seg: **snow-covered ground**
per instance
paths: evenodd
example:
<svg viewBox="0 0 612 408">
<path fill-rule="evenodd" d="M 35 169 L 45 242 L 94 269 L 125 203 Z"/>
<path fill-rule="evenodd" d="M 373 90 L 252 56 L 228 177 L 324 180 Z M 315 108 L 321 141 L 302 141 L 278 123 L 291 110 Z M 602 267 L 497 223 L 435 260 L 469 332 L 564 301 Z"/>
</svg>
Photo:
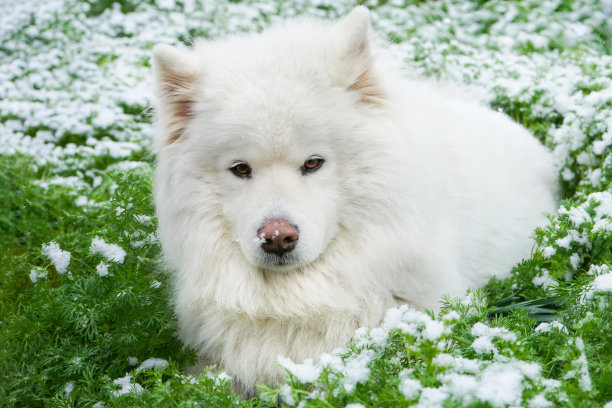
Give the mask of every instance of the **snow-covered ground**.
<svg viewBox="0 0 612 408">
<path fill-rule="evenodd" d="M 91 165 L 91 156 L 109 156 L 119 162 L 148 147 L 152 131 L 150 123 L 151 90 L 149 56 L 154 43 L 189 43 L 193 35 L 216 37 L 242 30 L 255 30 L 299 13 L 335 19 L 351 10 L 353 1 L 338 1 L 230 2 L 162 1 L 156 7 L 143 2 L 136 11 L 124 14 L 118 4 L 97 17 L 86 17 L 89 6 L 86 2 L 55 0 L 41 3 L 27 0 L 17 3 L 4 1 L 0 7 L 0 39 L 2 46 L 0 73 L 0 153 L 21 152 L 35 156 L 40 164 L 53 162 L 59 171 L 68 169 L 86 171 L 92 183 L 96 170 Z M 612 142 L 610 131 L 587 153 L 594 157 L 580 156 L 594 128 L 604 131 L 609 127 L 609 110 L 603 109 L 612 95 L 612 58 L 582 44 L 598 42 L 598 31 L 611 25 L 610 4 L 593 0 L 576 2 L 567 12 L 554 12 L 560 1 L 491 4 L 481 8 L 472 2 L 432 2 L 426 5 L 402 7 L 405 1 L 392 1 L 372 11 L 373 24 L 380 33 L 394 42 L 390 48 L 407 62 L 407 73 L 414 76 L 433 75 L 449 83 L 474 85 L 474 94 L 491 103 L 506 97 L 530 105 L 529 119 L 554 122 L 544 137 L 555 153 L 567 181 L 577 181 L 576 164 L 602 159 L 602 153 Z M 584 182 L 596 188 L 600 183 L 601 169 L 592 167 Z"/>
</svg>

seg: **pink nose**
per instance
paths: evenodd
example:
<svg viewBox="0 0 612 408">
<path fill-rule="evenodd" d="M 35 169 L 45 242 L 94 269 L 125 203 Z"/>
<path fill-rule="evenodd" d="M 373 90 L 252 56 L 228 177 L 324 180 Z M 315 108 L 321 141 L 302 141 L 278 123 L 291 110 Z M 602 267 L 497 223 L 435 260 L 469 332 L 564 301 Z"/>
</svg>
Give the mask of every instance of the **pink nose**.
<svg viewBox="0 0 612 408">
<path fill-rule="evenodd" d="M 282 219 L 275 219 L 266 222 L 257 232 L 258 238 L 263 239 L 261 246 L 264 251 L 268 253 L 272 253 L 281 256 L 285 253 L 292 251 L 295 248 L 299 235 L 297 227 Z"/>
</svg>

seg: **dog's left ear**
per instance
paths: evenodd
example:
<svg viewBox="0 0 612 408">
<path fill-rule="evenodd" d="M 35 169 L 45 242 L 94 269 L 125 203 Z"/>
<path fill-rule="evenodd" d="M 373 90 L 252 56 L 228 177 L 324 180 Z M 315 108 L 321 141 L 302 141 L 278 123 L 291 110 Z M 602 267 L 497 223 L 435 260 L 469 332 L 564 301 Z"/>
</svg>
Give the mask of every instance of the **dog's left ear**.
<svg viewBox="0 0 612 408">
<path fill-rule="evenodd" d="M 384 98 L 382 91 L 376 80 L 373 70 L 373 62 L 370 41 L 370 19 L 369 10 L 363 6 L 357 6 L 348 15 L 344 17 L 335 25 L 338 41 L 338 54 L 340 67 L 338 80 L 351 91 L 360 92 L 362 102 L 372 104 L 380 104 Z"/>
<path fill-rule="evenodd" d="M 190 51 L 186 51 L 164 44 L 159 44 L 154 47 L 152 62 L 155 81 L 156 95 L 158 99 L 158 105 L 156 110 L 157 122 L 160 127 L 156 142 L 157 147 L 162 147 L 173 143 L 180 139 L 184 132 L 187 124 L 193 115 L 193 106 L 196 100 L 201 73 L 194 57 Z"/>
</svg>

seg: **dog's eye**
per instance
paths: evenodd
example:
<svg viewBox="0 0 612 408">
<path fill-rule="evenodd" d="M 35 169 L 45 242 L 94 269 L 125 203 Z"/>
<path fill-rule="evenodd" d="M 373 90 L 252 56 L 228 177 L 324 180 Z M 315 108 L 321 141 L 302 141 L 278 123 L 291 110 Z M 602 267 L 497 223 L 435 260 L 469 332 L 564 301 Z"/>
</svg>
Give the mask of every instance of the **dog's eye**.
<svg viewBox="0 0 612 408">
<path fill-rule="evenodd" d="M 250 166 L 246 163 L 242 162 L 236 162 L 231 168 L 230 166 L 230 171 L 236 176 L 242 178 L 248 178 L 251 176 L 252 170 Z"/>
<path fill-rule="evenodd" d="M 304 174 L 311 173 L 316 171 L 322 166 L 324 162 L 323 158 L 316 156 L 314 156 L 305 161 L 301 168 L 302 173 Z"/>
</svg>

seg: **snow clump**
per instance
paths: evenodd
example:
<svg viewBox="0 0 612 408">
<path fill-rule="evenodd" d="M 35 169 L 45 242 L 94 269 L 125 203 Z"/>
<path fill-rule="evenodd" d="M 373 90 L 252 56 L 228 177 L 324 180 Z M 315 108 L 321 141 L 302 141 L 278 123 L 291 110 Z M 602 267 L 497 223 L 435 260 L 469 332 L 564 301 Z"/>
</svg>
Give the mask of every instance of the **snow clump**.
<svg viewBox="0 0 612 408">
<path fill-rule="evenodd" d="M 552 279 L 548 271 L 547 270 L 543 270 L 541 274 L 533 278 L 532 283 L 537 287 L 542 287 L 542 289 L 546 290 L 547 288 L 556 286 L 559 284 L 553 279 Z"/>
<path fill-rule="evenodd" d="M 140 384 L 136 383 L 132 383 L 132 375 L 128 374 L 121 378 L 116 379 L 112 382 L 116 385 L 120 387 L 120 389 L 112 392 L 113 397 L 118 397 L 125 394 L 130 393 L 141 393 L 144 389 Z"/>
<path fill-rule="evenodd" d="M 92 241 L 90 248 L 90 250 L 93 254 L 97 254 L 101 255 L 108 260 L 112 262 L 123 263 L 126 255 L 126 252 L 119 246 L 115 244 L 108 244 L 102 239 L 96 236 Z"/>
<path fill-rule="evenodd" d="M 554 328 L 562 332 L 567 334 L 568 332 L 567 328 L 560 322 L 558 321 L 552 321 L 550 322 L 543 322 L 538 325 L 535 329 L 535 333 L 536 332 L 546 333 L 549 332 Z"/>
<path fill-rule="evenodd" d="M 344 376 L 341 381 L 346 391 L 351 393 L 357 384 L 365 382 L 369 379 L 370 373 L 370 369 L 368 366 L 375 356 L 374 350 L 366 349 L 359 354 L 352 356 L 345 360 L 345 368 L 343 371 Z"/>
<path fill-rule="evenodd" d="M 96 270 L 97 274 L 102 277 L 110 275 L 109 274 L 109 269 L 108 271 L 109 265 L 103 262 L 101 262 L 97 265 Z"/>
<path fill-rule="evenodd" d="M 407 400 L 411 400 L 417 397 L 422 389 L 423 388 L 420 381 L 409 377 L 411 376 L 413 370 L 403 370 L 399 375 L 400 381 L 399 390 L 402 394 Z"/>
<path fill-rule="evenodd" d="M 536 363 L 529 363 L 514 359 L 489 362 L 485 361 L 471 360 L 461 357 L 455 357 L 449 354 L 439 354 L 433 362 L 438 365 L 450 366 L 445 372 L 439 375 L 442 385 L 437 388 L 423 388 L 418 407 L 434 407 L 442 406 L 442 402 L 449 399 L 468 405 L 476 401 L 488 402 L 494 407 L 520 406 L 524 391 L 534 387 L 533 383 L 544 385 L 547 391 L 551 391 L 558 387 L 558 382 L 545 379 L 541 377 L 541 366 Z M 420 388 L 420 382 L 402 373 L 399 388 L 403 395 L 408 399 L 414 398 Z M 536 402 L 541 403 L 543 407 L 547 401 L 544 396 L 540 396 Z M 405 371 L 410 374 L 410 370 Z"/>
<path fill-rule="evenodd" d="M 70 381 L 66 383 L 64 389 L 65 396 L 69 396 L 74 390 L 75 387 L 74 382 L 75 381 Z"/>
<path fill-rule="evenodd" d="M 589 392 L 592 388 L 592 381 L 589 374 L 588 367 L 588 363 L 585 350 L 584 341 L 579 337 L 574 340 L 574 343 L 580 354 L 579 357 L 572 362 L 574 369 L 565 374 L 565 378 L 578 378 L 578 382 L 581 388 Z"/>
<path fill-rule="evenodd" d="M 291 388 L 288 384 L 285 384 L 280 388 L 279 393 L 281 398 L 284 403 L 288 405 L 293 406 L 295 405 L 295 400 L 291 393 L 292 389 Z"/>
<path fill-rule="evenodd" d="M 149 358 L 141 363 L 138 368 L 139 370 L 142 369 L 142 370 L 153 369 L 161 367 L 165 367 L 169 364 L 167 360 L 163 359 L 155 358 Z"/>
<path fill-rule="evenodd" d="M 303 364 L 298 364 L 294 363 L 291 359 L 281 356 L 279 356 L 277 360 L 280 366 L 289 371 L 302 383 L 310 383 L 316 381 L 320 375 L 323 369 L 323 367 L 319 365 L 315 365 L 312 359 L 306 359 Z"/>
<path fill-rule="evenodd" d="M 49 258 L 59 274 L 62 275 L 66 272 L 69 265 L 71 256 L 70 252 L 62 250 L 57 242 L 53 241 L 47 244 L 43 244 L 42 254 Z"/>
<path fill-rule="evenodd" d="M 32 283 L 36 283 L 39 279 L 43 279 L 47 278 L 48 274 L 47 270 L 43 269 L 45 268 L 36 267 L 30 271 L 29 277 L 32 282 Z"/>
<path fill-rule="evenodd" d="M 497 328 L 493 328 L 479 322 L 472 327 L 471 334 L 476 337 L 476 338 L 472 344 L 472 348 L 479 354 L 484 354 L 492 352 L 497 355 L 497 350 L 491 341 L 496 337 L 506 341 L 512 342 L 516 341 L 516 335 L 507 329 L 501 327 Z"/>
<path fill-rule="evenodd" d="M 582 293 L 582 300 L 588 300 L 592 299 L 595 294 L 600 293 L 608 293 L 612 292 L 612 270 L 609 266 L 604 264 L 605 265 L 592 265 L 586 274 L 595 276 L 595 279 L 588 285 L 588 289 Z"/>
</svg>

